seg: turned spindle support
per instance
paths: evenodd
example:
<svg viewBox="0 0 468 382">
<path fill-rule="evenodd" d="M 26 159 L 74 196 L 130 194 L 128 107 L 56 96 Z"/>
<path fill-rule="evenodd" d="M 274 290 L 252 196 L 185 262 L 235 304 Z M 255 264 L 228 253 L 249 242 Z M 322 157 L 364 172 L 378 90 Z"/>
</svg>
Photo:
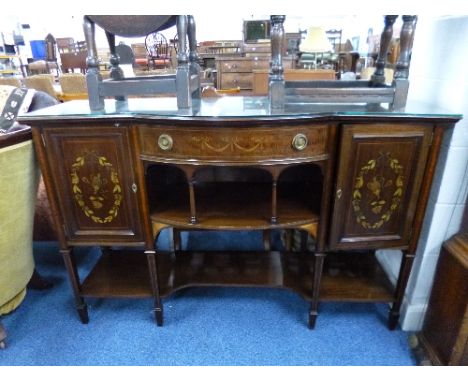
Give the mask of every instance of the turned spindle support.
<svg viewBox="0 0 468 382">
<path fill-rule="evenodd" d="M 392 106 L 395 109 L 403 108 L 406 104 L 407 97 L 409 86 L 409 82 L 408 80 L 411 55 L 417 16 L 403 15 L 403 24 L 400 35 L 400 53 L 396 65 L 394 80 L 395 94 Z"/>
<path fill-rule="evenodd" d="M 376 85 L 385 83 L 385 78 L 384 71 L 387 59 L 387 56 L 389 48 L 393 33 L 393 25 L 398 16 L 396 15 L 386 15 L 384 19 L 384 28 L 381 35 L 380 44 L 379 54 L 376 63 L 376 69 L 374 73 L 371 78 L 372 84 Z"/>
<path fill-rule="evenodd" d="M 271 30 L 270 34 L 271 44 L 271 57 L 269 79 L 269 92 L 271 108 L 274 109 L 281 109 L 284 104 L 285 84 L 283 72 L 282 54 L 284 41 L 284 25 L 285 15 L 271 15 Z"/>
<path fill-rule="evenodd" d="M 409 67 L 413 41 L 414 38 L 415 26 L 417 18 L 416 16 L 402 15 L 403 20 L 403 24 L 400 35 L 400 52 L 399 57 L 396 64 L 395 79 L 407 79 L 409 75 Z"/>
</svg>

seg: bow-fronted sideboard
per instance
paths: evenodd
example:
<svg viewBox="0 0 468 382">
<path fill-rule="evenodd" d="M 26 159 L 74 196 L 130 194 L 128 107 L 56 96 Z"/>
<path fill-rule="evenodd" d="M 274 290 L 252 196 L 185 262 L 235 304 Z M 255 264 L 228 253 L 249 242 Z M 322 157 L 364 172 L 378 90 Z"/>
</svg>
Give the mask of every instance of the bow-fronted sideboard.
<svg viewBox="0 0 468 382">
<path fill-rule="evenodd" d="M 89 322 L 85 297 L 140 297 L 153 299 L 157 324 L 163 324 L 163 299 L 180 289 L 197 286 L 261 286 L 286 288 L 295 291 L 310 303 L 309 326 L 314 327 L 320 301 L 362 301 L 390 303 L 389 328 L 395 328 L 416 250 L 443 135 L 462 117 L 439 112 L 432 107 L 408 103 L 403 110 L 395 111 L 376 105 L 293 104 L 280 110 L 271 108 L 268 97 L 224 97 L 202 100 L 191 109 L 178 110 L 176 98 L 132 98 L 123 103 L 107 99 L 104 112 L 90 112 L 88 101 L 72 101 L 22 116 L 20 121 L 32 127 L 34 141 L 59 236 L 60 250 L 64 258 L 81 321 Z M 173 251 L 162 251 L 154 243 L 163 229 L 186 230 L 262 230 L 267 238 L 271 230 L 280 230 L 286 238 L 284 248 L 271 250 L 266 239 L 264 251 L 189 252 L 176 244 Z M 401 269 L 395 286 L 388 280 L 373 253 L 380 248 L 402 249 Z M 77 246 L 101 246 L 103 255 L 83 281 L 79 277 L 73 250 Z M 304 232 L 309 244 L 294 250 L 287 240 L 290 232 Z"/>
</svg>

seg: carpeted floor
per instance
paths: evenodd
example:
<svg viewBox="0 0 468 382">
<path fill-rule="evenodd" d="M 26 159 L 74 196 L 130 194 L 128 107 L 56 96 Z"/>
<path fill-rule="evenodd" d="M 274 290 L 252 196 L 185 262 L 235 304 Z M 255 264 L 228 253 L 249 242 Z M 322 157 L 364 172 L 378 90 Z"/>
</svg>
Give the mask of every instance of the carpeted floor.
<svg viewBox="0 0 468 382">
<path fill-rule="evenodd" d="M 322 303 L 315 330 L 307 329 L 308 303 L 293 292 L 266 288 L 192 288 L 181 291 L 164 300 L 164 327 L 156 327 L 152 313 L 152 301 L 148 299 L 87 299 L 90 321 L 88 325 L 81 324 L 76 313 L 70 285 L 56 243 L 35 243 L 35 255 L 37 267 L 41 274 L 54 283 L 54 288 L 43 291 L 30 290 L 21 306 L 14 312 L 1 319 L 8 332 L 7 348 L 0 351 L 0 365 L 295 365 L 416 365 L 408 343 L 408 334 L 399 330 L 389 331 L 386 326 L 388 307 L 384 304 Z M 194 232 L 189 235 L 185 234 L 182 243 L 195 249 L 199 246 L 219 247 L 236 245 L 240 249 L 261 245 L 261 238 L 244 233 L 205 235 L 200 232 Z M 83 275 L 91 267 L 99 253 L 98 248 L 78 249 L 79 269 Z M 160 246 L 166 246 L 167 237 L 160 238 Z"/>
</svg>

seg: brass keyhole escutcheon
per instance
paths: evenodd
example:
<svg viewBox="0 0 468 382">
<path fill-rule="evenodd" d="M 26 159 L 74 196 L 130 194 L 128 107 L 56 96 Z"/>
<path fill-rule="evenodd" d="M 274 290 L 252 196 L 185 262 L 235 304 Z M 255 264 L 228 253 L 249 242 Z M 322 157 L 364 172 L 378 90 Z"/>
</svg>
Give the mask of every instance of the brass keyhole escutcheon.
<svg viewBox="0 0 468 382">
<path fill-rule="evenodd" d="M 167 134 L 162 134 L 159 136 L 158 143 L 159 146 L 162 150 L 167 151 L 168 151 L 172 149 L 173 145 L 173 141 L 171 136 Z"/>
<path fill-rule="evenodd" d="M 296 150 L 300 151 L 306 148 L 308 144 L 308 140 L 306 135 L 301 133 L 295 135 L 292 141 L 292 147 Z"/>
</svg>

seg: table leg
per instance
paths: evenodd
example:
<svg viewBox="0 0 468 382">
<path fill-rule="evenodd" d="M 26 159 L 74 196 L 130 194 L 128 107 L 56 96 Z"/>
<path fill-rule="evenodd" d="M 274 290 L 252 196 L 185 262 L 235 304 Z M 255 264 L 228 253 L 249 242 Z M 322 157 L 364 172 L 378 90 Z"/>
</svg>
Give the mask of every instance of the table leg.
<svg viewBox="0 0 468 382">
<path fill-rule="evenodd" d="M 147 250 L 145 252 L 147 256 L 148 266 L 150 274 L 150 277 L 153 294 L 154 300 L 154 310 L 157 326 L 163 326 L 163 307 L 160 296 L 158 279 L 156 258 L 155 251 Z"/>
<path fill-rule="evenodd" d="M 313 283 L 312 300 L 310 309 L 309 314 L 309 320 L 308 324 L 310 329 L 313 329 L 315 326 L 316 319 L 318 315 L 319 295 L 321 278 L 323 266 L 325 255 L 324 253 L 315 253 L 315 261 L 313 275 Z"/>
<path fill-rule="evenodd" d="M 87 324 L 89 321 L 87 306 L 81 294 L 80 282 L 72 247 L 71 248 L 59 250 L 64 260 L 65 264 L 69 277 L 72 287 L 75 299 L 75 303 L 78 314 L 82 323 Z"/>
</svg>

